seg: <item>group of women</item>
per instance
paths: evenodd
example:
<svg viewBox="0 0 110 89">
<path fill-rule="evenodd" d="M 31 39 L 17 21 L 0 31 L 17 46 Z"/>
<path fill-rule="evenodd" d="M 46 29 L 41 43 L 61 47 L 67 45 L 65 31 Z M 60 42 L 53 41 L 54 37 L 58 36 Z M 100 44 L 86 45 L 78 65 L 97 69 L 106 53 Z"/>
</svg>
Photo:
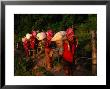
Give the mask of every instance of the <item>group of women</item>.
<svg viewBox="0 0 110 89">
<path fill-rule="evenodd" d="M 41 49 L 45 50 L 43 51 L 45 55 L 45 60 L 46 68 L 49 70 L 53 69 L 52 68 L 52 62 L 57 56 L 61 62 L 62 63 L 65 75 L 72 75 L 72 72 L 75 64 L 73 63 L 75 63 L 75 59 L 74 57 L 76 50 L 78 46 L 78 39 L 74 32 L 74 29 L 70 27 L 65 30 L 67 31 L 60 31 L 56 33 L 54 33 L 52 29 L 49 29 L 45 32 L 39 32 L 34 30 L 33 29 L 31 33 L 27 33 L 22 39 L 24 49 L 27 57 L 31 56 L 30 55 L 30 51 L 28 50 L 33 50 L 32 52 L 33 58 L 35 55 L 33 54 L 37 54 L 37 56 L 40 56 L 39 52 L 42 53 L 41 50 Z"/>
</svg>

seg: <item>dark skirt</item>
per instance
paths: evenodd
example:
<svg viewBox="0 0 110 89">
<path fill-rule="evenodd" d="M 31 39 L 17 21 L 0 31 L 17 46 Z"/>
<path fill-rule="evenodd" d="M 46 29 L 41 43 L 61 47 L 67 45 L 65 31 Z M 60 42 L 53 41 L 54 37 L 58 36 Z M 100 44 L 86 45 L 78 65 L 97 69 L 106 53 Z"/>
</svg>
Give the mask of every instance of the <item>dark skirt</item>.
<svg viewBox="0 0 110 89">
<path fill-rule="evenodd" d="M 68 74 L 66 75 L 73 75 L 73 71 L 74 71 L 76 67 L 74 62 L 71 63 L 67 61 L 63 60 L 63 67 L 64 71 L 68 71 Z"/>
</svg>

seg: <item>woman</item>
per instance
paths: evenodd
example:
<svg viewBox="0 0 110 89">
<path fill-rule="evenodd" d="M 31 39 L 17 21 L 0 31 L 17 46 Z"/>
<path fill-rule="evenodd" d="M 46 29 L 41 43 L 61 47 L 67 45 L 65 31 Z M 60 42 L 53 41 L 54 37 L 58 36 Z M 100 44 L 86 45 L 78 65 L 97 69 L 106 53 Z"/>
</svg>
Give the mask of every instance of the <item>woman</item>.
<svg viewBox="0 0 110 89">
<path fill-rule="evenodd" d="M 51 41 L 54 41 L 56 44 L 56 48 L 55 48 L 51 51 L 51 55 L 53 60 L 54 70 L 54 72 L 60 72 L 62 68 L 61 62 L 62 62 L 63 46 L 63 36 L 62 32 L 57 32 L 54 36 Z"/>
<path fill-rule="evenodd" d="M 75 53 L 78 43 L 78 38 L 76 41 L 73 39 L 77 38 L 75 37 L 74 32 L 72 28 L 68 28 L 66 31 L 66 34 L 67 40 L 65 40 L 63 46 L 64 50 L 63 55 L 64 61 L 63 65 L 64 63 L 64 71 L 65 75 L 72 75 L 72 72 L 74 71 L 72 71 L 75 66 L 75 61 L 74 57 Z"/>
<path fill-rule="evenodd" d="M 51 65 L 52 61 L 52 60 L 50 56 L 49 55 L 49 54 L 51 50 L 51 46 L 50 48 L 51 44 L 51 40 L 53 36 L 53 32 L 52 29 L 49 29 L 46 33 L 46 37 L 47 35 L 46 40 L 45 49 L 46 61 L 47 70 L 51 70 L 52 68 L 52 63 Z"/>
<path fill-rule="evenodd" d="M 35 47 L 35 45 L 36 33 L 37 35 L 36 31 L 32 31 L 32 34 L 30 40 L 30 48 L 33 50 Z"/>
<path fill-rule="evenodd" d="M 22 38 L 23 45 L 25 52 L 27 58 L 29 55 L 29 47 L 28 40 L 25 36 Z"/>
<path fill-rule="evenodd" d="M 32 30 L 31 36 L 30 39 L 30 52 L 32 55 L 34 59 L 35 57 L 35 52 L 36 40 L 36 35 L 37 35 L 36 31 Z"/>
<path fill-rule="evenodd" d="M 45 49 L 46 37 L 46 33 L 45 32 L 41 32 L 37 34 L 37 38 L 39 41 L 38 47 L 37 50 L 37 55 L 38 65 L 41 66 L 45 67 Z"/>
</svg>

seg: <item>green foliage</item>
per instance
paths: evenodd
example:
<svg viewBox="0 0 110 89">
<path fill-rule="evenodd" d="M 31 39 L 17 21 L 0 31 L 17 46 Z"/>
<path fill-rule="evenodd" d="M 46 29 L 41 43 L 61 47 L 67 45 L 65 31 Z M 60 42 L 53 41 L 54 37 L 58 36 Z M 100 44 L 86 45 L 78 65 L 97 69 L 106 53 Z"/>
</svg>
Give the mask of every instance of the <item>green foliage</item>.
<svg viewBox="0 0 110 89">
<path fill-rule="evenodd" d="M 46 69 L 43 67 L 39 67 L 37 70 L 40 72 L 44 73 L 45 71 L 46 73 Z"/>
<path fill-rule="evenodd" d="M 80 53 L 82 53 L 82 56 L 87 56 L 91 57 L 91 50 L 92 52 L 91 45 L 91 35 L 90 31 L 93 30 L 95 30 L 96 32 L 97 28 L 97 17 L 94 13 L 93 15 L 88 15 L 88 19 L 82 23 L 79 23 L 77 27 L 77 31 L 75 31 L 75 32 L 79 39 L 78 38 L 79 45 L 79 49 L 81 50 L 77 50 L 80 56 Z"/>
<path fill-rule="evenodd" d="M 19 57 L 15 56 L 15 58 L 14 58 L 14 74 L 15 76 L 32 76 L 32 75 L 35 75 L 32 73 L 31 69 L 27 69 L 29 65 L 29 67 L 33 67 L 31 66 L 32 63 L 31 63 L 32 62 L 30 58 L 30 61 L 28 62 L 27 62 L 25 57 L 22 57 L 22 59 L 21 59 L 21 63 L 19 63 L 19 59 L 18 59 Z M 30 62 L 30 63 L 29 63 Z"/>
</svg>

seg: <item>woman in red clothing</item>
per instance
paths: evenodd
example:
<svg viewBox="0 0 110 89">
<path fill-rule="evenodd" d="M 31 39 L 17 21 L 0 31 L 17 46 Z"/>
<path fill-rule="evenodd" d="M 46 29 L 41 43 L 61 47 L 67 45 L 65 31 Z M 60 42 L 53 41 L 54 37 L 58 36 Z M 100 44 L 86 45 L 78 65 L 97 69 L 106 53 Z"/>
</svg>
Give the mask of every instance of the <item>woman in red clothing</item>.
<svg viewBox="0 0 110 89">
<path fill-rule="evenodd" d="M 53 36 L 53 32 L 52 29 L 49 29 L 46 33 L 47 38 L 45 46 L 45 49 L 46 61 L 47 70 L 51 70 L 52 68 L 51 61 L 52 63 L 51 57 L 49 55 L 51 50 L 50 46 L 51 44 L 51 40 Z"/>
<path fill-rule="evenodd" d="M 36 35 L 37 35 L 36 31 L 32 30 L 32 31 L 31 35 L 32 33 L 30 40 L 30 48 L 33 49 L 35 48 L 35 43 Z"/>
<path fill-rule="evenodd" d="M 29 55 L 29 47 L 28 40 L 25 36 L 22 38 L 23 45 L 25 52 L 27 58 Z"/>
<path fill-rule="evenodd" d="M 37 35 L 36 31 L 32 30 L 31 36 L 30 39 L 30 52 L 32 55 L 34 59 L 35 56 L 35 47 L 36 35 Z"/>
<path fill-rule="evenodd" d="M 74 34 L 74 32 L 72 28 L 68 28 L 66 32 L 66 34 L 67 40 L 65 40 L 63 45 L 64 49 L 63 47 L 64 50 L 63 55 L 64 61 L 63 65 L 64 63 L 64 71 L 65 75 L 72 75 L 72 71 L 74 67 L 75 58 L 74 60 L 75 51 L 77 47 L 78 44 L 78 40 L 74 40 L 74 38 L 76 38 Z"/>
</svg>

